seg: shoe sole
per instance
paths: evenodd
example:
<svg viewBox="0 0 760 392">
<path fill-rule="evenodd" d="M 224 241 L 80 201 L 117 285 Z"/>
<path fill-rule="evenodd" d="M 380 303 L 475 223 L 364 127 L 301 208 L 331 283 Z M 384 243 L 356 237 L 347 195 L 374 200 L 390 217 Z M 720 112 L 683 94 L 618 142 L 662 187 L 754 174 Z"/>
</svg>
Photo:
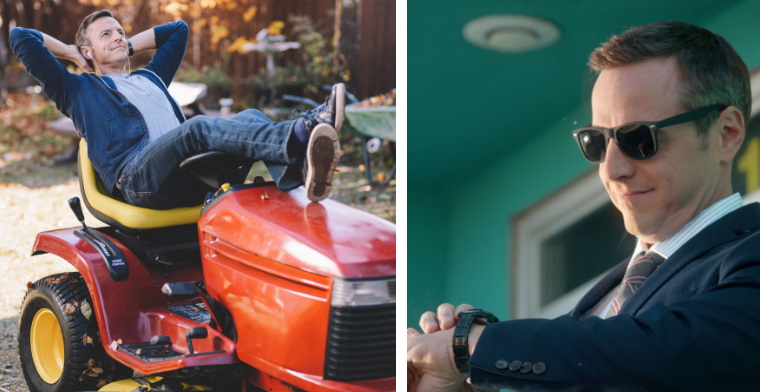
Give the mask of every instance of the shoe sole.
<svg viewBox="0 0 760 392">
<path fill-rule="evenodd" d="M 334 126 L 336 132 L 339 132 L 342 128 L 345 116 L 345 100 L 346 92 L 345 84 L 340 83 L 333 86 L 333 93 L 336 99 L 335 104 L 335 109 L 336 107 Z"/>
<path fill-rule="evenodd" d="M 331 181 L 341 155 L 340 145 L 337 132 L 331 125 L 322 123 L 318 125 L 312 130 L 307 147 L 306 157 L 307 161 L 307 173 L 305 181 L 308 199 L 314 202 L 318 202 L 327 198 L 330 194 L 332 186 Z"/>
</svg>

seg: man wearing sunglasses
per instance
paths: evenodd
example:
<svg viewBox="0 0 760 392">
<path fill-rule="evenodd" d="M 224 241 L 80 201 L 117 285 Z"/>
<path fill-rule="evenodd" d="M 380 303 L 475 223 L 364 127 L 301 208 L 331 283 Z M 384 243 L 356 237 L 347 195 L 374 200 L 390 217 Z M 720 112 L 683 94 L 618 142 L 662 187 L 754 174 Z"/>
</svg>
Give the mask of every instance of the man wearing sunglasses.
<svg viewBox="0 0 760 392">
<path fill-rule="evenodd" d="M 592 123 L 572 132 L 585 158 L 598 165 L 599 175 L 614 205 L 621 211 L 627 231 L 639 239 L 631 259 L 622 262 L 589 291 L 569 314 L 553 320 L 518 320 L 499 322 L 491 313 L 468 306 L 441 305 L 436 313 L 426 312 L 419 321 L 424 333 L 408 330 L 408 363 L 409 389 L 424 391 L 453 391 L 480 387 L 522 390 L 745 391 L 760 387 L 760 204 L 742 205 L 741 197 L 731 189 L 731 164 L 743 142 L 751 98 L 747 67 L 730 45 L 722 38 L 702 28 L 679 22 L 663 22 L 632 29 L 611 39 L 591 54 L 590 67 L 599 74 L 592 93 Z"/>
</svg>

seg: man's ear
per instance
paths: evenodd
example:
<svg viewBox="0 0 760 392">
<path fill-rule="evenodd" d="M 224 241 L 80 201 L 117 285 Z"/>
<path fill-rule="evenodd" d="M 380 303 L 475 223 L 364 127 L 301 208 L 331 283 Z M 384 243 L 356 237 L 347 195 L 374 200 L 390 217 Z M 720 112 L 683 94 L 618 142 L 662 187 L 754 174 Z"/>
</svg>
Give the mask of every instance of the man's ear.
<svg viewBox="0 0 760 392">
<path fill-rule="evenodd" d="M 93 69 L 95 69 L 95 65 L 94 60 L 92 57 L 92 51 L 91 47 L 87 46 L 83 46 L 79 48 L 80 53 L 81 53 L 90 69 L 89 71 Z"/>
<path fill-rule="evenodd" d="M 82 56 L 87 60 L 92 60 L 91 51 L 90 47 L 88 46 L 81 46 L 79 49 Z"/>
<path fill-rule="evenodd" d="M 734 106 L 729 106 L 722 112 L 717 121 L 719 127 L 718 131 L 720 136 L 719 145 L 721 161 L 726 162 L 731 162 L 738 152 L 742 145 L 746 133 L 744 117 L 739 109 Z"/>
</svg>

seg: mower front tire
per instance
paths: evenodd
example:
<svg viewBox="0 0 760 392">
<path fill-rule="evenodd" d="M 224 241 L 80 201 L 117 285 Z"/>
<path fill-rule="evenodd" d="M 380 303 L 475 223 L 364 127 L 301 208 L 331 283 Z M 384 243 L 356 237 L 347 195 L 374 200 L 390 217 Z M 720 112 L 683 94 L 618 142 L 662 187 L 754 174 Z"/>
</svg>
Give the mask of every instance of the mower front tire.
<svg viewBox="0 0 760 392">
<path fill-rule="evenodd" d="M 29 389 L 33 392 L 57 392 L 95 389 L 111 380 L 111 376 L 124 371 L 124 367 L 107 357 L 100 341 L 95 316 L 91 307 L 91 299 L 86 286 L 79 273 L 65 273 L 48 276 L 34 283 L 29 287 L 23 302 L 19 322 L 18 347 L 22 369 Z"/>
</svg>

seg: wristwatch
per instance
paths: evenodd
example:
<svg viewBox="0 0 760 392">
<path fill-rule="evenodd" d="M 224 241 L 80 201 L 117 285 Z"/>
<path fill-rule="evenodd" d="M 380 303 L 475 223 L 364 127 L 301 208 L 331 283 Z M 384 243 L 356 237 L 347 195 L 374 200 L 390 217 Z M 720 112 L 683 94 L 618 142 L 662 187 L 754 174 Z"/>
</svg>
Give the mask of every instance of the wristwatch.
<svg viewBox="0 0 760 392">
<path fill-rule="evenodd" d="M 453 342 L 453 348 L 455 363 L 459 371 L 464 375 L 468 375 L 470 371 L 470 367 L 468 363 L 470 357 L 468 339 L 471 328 L 473 323 L 485 325 L 499 321 L 498 318 L 491 313 L 482 309 L 471 309 L 459 313 L 459 318 L 454 331 Z"/>
<path fill-rule="evenodd" d="M 132 45 L 130 41 L 128 40 L 127 39 L 128 52 L 128 56 L 130 57 L 134 55 L 134 50 Z"/>
</svg>

